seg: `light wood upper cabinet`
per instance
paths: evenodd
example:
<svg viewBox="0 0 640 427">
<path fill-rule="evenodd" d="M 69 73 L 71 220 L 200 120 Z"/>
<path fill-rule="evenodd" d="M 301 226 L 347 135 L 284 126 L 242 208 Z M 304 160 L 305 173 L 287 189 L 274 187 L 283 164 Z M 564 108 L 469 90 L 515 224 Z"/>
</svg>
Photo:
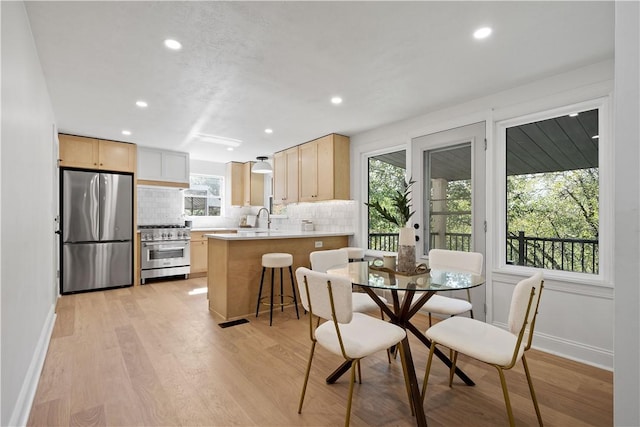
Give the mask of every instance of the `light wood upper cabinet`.
<svg viewBox="0 0 640 427">
<path fill-rule="evenodd" d="M 298 201 L 299 179 L 299 149 L 297 146 L 274 154 L 274 173 L 273 177 L 274 183 L 274 203 L 279 204 L 294 203 Z"/>
<path fill-rule="evenodd" d="M 163 150 L 145 147 L 138 147 L 138 184 L 155 185 L 188 188 L 190 180 L 189 153 Z"/>
<path fill-rule="evenodd" d="M 250 171 L 255 162 L 247 162 L 243 164 L 244 170 L 244 206 L 264 206 L 264 174 L 255 174 Z"/>
<path fill-rule="evenodd" d="M 341 135 L 331 134 L 299 146 L 300 169 L 299 173 L 300 193 L 300 202 L 306 202 L 339 199 L 349 199 L 350 191 L 349 156 L 349 138 Z"/>
<path fill-rule="evenodd" d="M 73 167 L 104 170 L 128 172 L 136 172 L 136 146 L 132 144 L 120 142 L 96 139 L 63 134 L 59 134 L 59 165 L 65 167 Z"/>
<path fill-rule="evenodd" d="M 103 140 L 99 140 L 99 169 L 111 170 L 115 171 L 134 172 L 136 171 L 136 147 L 132 144 Z"/>
<path fill-rule="evenodd" d="M 238 163 L 240 162 L 227 162 L 226 180 L 227 182 L 226 186 L 229 199 L 230 205 L 235 206 L 264 206 L 264 176 L 261 174 L 255 174 L 251 173 L 251 168 L 255 162 Z"/>
</svg>

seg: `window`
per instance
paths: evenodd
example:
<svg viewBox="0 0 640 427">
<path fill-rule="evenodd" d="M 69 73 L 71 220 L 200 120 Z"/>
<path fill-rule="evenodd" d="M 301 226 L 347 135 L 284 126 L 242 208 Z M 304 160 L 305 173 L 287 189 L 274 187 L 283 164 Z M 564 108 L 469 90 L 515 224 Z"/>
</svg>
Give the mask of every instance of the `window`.
<svg viewBox="0 0 640 427">
<path fill-rule="evenodd" d="M 543 120 L 507 127 L 505 136 L 506 160 L 506 243 L 505 260 L 507 264 L 538 267 L 547 269 L 594 274 L 599 274 L 600 185 L 599 160 L 599 109 L 591 109 L 564 114 Z"/>
<path fill-rule="evenodd" d="M 184 207 L 185 215 L 192 216 L 220 216 L 222 205 L 222 193 L 224 186 L 224 177 L 216 176 L 190 174 L 190 188 L 184 191 Z"/>
<path fill-rule="evenodd" d="M 471 251 L 472 233 L 472 152 L 471 142 L 463 144 L 424 152 L 424 159 L 428 188 L 426 195 L 429 230 L 429 244 L 425 249 L 425 253 L 434 248 L 462 251 Z"/>
<path fill-rule="evenodd" d="M 402 191 L 406 173 L 406 150 L 372 156 L 368 160 L 368 202 L 378 201 L 384 206 L 392 210 L 390 198 L 397 191 Z M 398 227 L 394 224 L 390 223 L 382 217 L 374 209 L 368 208 L 368 248 L 373 250 L 397 252 L 399 232 Z"/>
</svg>

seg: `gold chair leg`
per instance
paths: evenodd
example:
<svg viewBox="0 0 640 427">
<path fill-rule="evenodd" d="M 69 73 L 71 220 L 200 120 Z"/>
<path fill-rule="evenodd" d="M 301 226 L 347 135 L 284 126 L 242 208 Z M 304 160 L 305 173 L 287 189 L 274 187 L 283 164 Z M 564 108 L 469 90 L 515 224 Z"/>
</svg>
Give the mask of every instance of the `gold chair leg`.
<svg viewBox="0 0 640 427">
<path fill-rule="evenodd" d="M 350 415 L 352 403 L 352 399 L 355 380 L 356 371 L 357 367 L 355 367 L 359 364 L 359 360 L 354 360 L 351 369 L 350 382 L 348 398 L 347 406 L 347 410 L 345 423 L 345 427 L 349 427 L 350 421 Z"/>
<path fill-rule="evenodd" d="M 471 301 L 470 289 L 469 289 L 466 290 L 467 294 L 467 299 L 470 303 Z M 470 312 L 470 318 L 474 319 L 473 309 L 471 309 Z"/>
<path fill-rule="evenodd" d="M 405 362 L 402 346 L 400 343 L 396 347 L 396 353 L 398 350 L 401 354 L 401 362 L 407 393 L 412 417 L 415 413 L 411 397 L 411 389 L 408 374 L 407 368 Z"/>
<path fill-rule="evenodd" d="M 432 324 L 432 316 L 430 311 L 428 314 L 429 325 L 431 328 Z"/>
<path fill-rule="evenodd" d="M 424 404 L 426 393 L 429 375 L 430 375 L 430 371 L 432 362 L 433 355 L 435 351 L 436 345 L 436 344 L 433 340 L 431 343 L 428 359 L 427 362 L 425 375 L 423 383 L 422 392 L 422 400 L 423 404 Z"/>
<path fill-rule="evenodd" d="M 530 373 L 524 354 L 523 353 L 522 360 L 523 364 L 528 383 L 531 395 L 536 413 L 540 427 L 544 426 L 543 425 L 541 414 L 535 393 Z"/>
<path fill-rule="evenodd" d="M 389 349 L 386 350 L 387 354 L 388 361 L 389 365 L 391 362 L 391 353 Z M 384 313 L 384 311 L 380 307 L 381 320 L 385 320 Z"/>
<path fill-rule="evenodd" d="M 306 371 L 305 378 L 301 395 L 299 403 L 298 414 L 301 414 L 302 407 L 306 391 L 308 381 L 312 362 L 313 357 L 316 343 L 317 342 L 313 341 L 310 353 Z"/>
<path fill-rule="evenodd" d="M 451 366 L 449 374 L 449 387 L 452 387 L 452 384 L 456 368 L 456 364 L 457 360 L 458 352 L 451 349 L 450 350 L 450 357 L 452 365 Z"/>
<path fill-rule="evenodd" d="M 494 366 L 497 368 L 499 375 L 503 391 L 504 398 L 509 420 L 509 426 L 514 427 L 515 426 L 515 422 L 510 402 L 509 395 L 503 369 L 499 366 Z"/>
</svg>

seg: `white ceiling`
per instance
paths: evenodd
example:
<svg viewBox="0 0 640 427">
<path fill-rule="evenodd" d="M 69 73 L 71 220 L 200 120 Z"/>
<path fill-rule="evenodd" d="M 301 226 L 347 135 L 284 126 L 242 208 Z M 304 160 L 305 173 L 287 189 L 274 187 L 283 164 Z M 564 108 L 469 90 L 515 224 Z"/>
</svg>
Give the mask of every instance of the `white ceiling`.
<svg viewBox="0 0 640 427">
<path fill-rule="evenodd" d="M 28 13 L 60 132 L 134 142 L 140 145 L 190 152 L 192 158 L 221 162 L 250 160 L 334 132 L 349 136 L 384 125 L 613 57 L 614 2 L 277 2 L 44 2 L 26 2 Z M 218 144 L 203 141 L 194 134 L 207 134 L 243 141 L 233 152 Z M 481 42 L 472 38 L 473 30 L 486 25 L 493 27 L 493 36 Z M 181 51 L 170 51 L 162 45 L 166 38 L 178 39 L 184 46 Z M 329 103 L 333 95 L 340 95 L 345 101 L 337 107 Z M 146 110 L 134 106 L 139 98 L 150 103 Z M 123 128 L 132 131 L 131 137 L 120 134 Z M 265 128 L 273 128 L 273 135 L 264 134 Z"/>
</svg>

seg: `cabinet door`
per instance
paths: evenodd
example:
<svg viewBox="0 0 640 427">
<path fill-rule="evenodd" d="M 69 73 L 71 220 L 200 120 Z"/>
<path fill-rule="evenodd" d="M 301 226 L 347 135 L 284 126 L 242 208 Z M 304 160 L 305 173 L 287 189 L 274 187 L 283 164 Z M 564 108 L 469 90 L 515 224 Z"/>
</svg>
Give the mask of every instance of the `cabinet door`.
<svg viewBox="0 0 640 427">
<path fill-rule="evenodd" d="M 207 272 L 207 240 L 196 240 L 198 241 L 191 240 L 190 245 L 190 273 L 200 273 Z"/>
<path fill-rule="evenodd" d="M 99 143 L 98 139 L 80 137 L 76 136 L 59 134 L 59 165 L 67 167 L 75 167 L 91 169 L 98 169 Z"/>
<path fill-rule="evenodd" d="M 227 180 L 227 192 L 229 199 L 230 206 L 244 206 L 244 167 L 242 163 L 230 162 L 227 165 L 226 182 Z"/>
<path fill-rule="evenodd" d="M 189 154 L 187 153 L 166 151 L 162 153 L 162 175 L 163 179 L 172 182 L 180 182 L 189 183 Z"/>
<path fill-rule="evenodd" d="M 138 173 L 137 178 L 140 180 L 153 180 L 162 181 L 162 151 L 159 150 L 149 149 L 142 147 L 138 147 Z"/>
<path fill-rule="evenodd" d="M 317 184 L 315 201 L 326 200 L 330 200 L 334 199 L 334 185 L 335 181 L 334 170 L 334 145 L 333 136 L 329 135 L 317 140 Z"/>
<path fill-rule="evenodd" d="M 282 151 L 274 154 L 273 183 L 274 204 L 282 204 L 287 202 L 287 157 L 286 152 Z"/>
<path fill-rule="evenodd" d="M 252 192 L 251 179 L 252 179 L 251 168 L 254 162 L 247 162 L 243 164 L 243 206 L 251 206 L 251 190 Z"/>
<path fill-rule="evenodd" d="M 285 151 L 286 155 L 286 169 L 287 173 L 286 188 L 286 203 L 293 203 L 298 202 L 299 194 L 299 151 L 298 146 Z"/>
<path fill-rule="evenodd" d="M 299 179 L 300 189 L 299 193 L 301 202 L 308 202 L 315 201 L 317 196 L 317 145 L 315 140 L 304 144 L 299 147 L 299 164 L 300 168 L 299 173 L 300 181 Z"/>
<path fill-rule="evenodd" d="M 136 162 L 136 156 L 135 145 L 131 144 L 104 140 L 99 140 L 99 169 L 128 172 L 135 172 Z"/>
<path fill-rule="evenodd" d="M 264 206 L 264 174 L 251 173 L 251 169 L 255 162 L 246 162 L 244 165 L 244 206 Z"/>
</svg>

